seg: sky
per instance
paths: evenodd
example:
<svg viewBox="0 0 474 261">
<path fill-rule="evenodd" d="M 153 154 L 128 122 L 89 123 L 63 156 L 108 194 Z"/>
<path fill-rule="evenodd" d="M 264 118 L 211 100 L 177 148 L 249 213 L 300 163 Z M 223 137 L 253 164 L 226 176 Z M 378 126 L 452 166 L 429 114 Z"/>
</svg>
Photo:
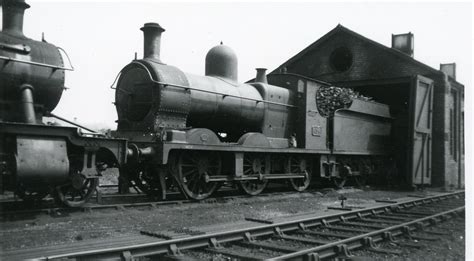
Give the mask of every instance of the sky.
<svg viewBox="0 0 474 261">
<path fill-rule="evenodd" d="M 139 29 L 147 22 L 156 22 L 166 29 L 162 37 L 161 57 L 163 62 L 176 66 L 185 72 L 204 75 L 204 62 L 207 51 L 222 41 L 236 52 L 239 60 L 239 80 L 243 82 L 255 77 L 255 68 L 262 67 L 272 70 L 340 24 L 368 38 L 387 46 L 391 46 L 391 34 L 414 33 L 414 58 L 438 70 L 439 64 L 455 62 L 457 66 L 457 80 L 466 86 L 466 130 L 474 126 L 470 121 L 472 94 L 472 4 L 468 2 L 436 1 L 377 2 L 373 1 L 327 2 L 270 2 L 266 1 L 240 2 L 202 2 L 122 1 L 118 2 L 25 0 L 32 6 L 25 13 L 24 32 L 26 36 L 39 40 L 43 31 L 47 41 L 65 49 L 76 70 L 66 73 L 66 90 L 54 113 L 95 129 L 106 128 L 114 129 L 117 117 L 114 105 L 114 90 L 109 88 L 120 70 L 133 59 L 135 51 L 140 59 L 143 55 L 143 34 Z M 466 140 L 466 154 L 471 155 L 471 140 L 468 134 Z M 474 258 L 474 250 L 467 248 L 469 258 Z M 470 175 L 466 175 L 466 185 L 472 184 Z M 470 173 L 472 164 L 467 164 L 466 173 Z M 474 216 L 472 211 L 468 211 L 470 217 Z"/>
<path fill-rule="evenodd" d="M 114 91 L 110 87 L 115 77 L 123 67 L 133 59 L 136 51 L 139 59 L 143 56 L 143 34 L 139 29 L 147 22 L 156 22 L 166 29 L 162 39 L 161 57 L 163 62 L 176 66 L 187 73 L 204 74 L 204 62 L 207 51 L 222 41 L 236 52 L 239 60 L 239 81 L 245 81 L 255 76 L 255 68 L 262 67 L 272 70 L 340 24 L 388 47 L 391 43 L 391 34 L 413 32 L 415 39 L 415 59 L 438 69 L 440 63 L 457 62 L 457 81 L 471 87 L 472 27 L 472 11 L 470 3 L 427 2 L 410 3 L 370 2 L 218 2 L 128 2 L 62 1 L 26 0 L 32 7 L 25 12 L 24 35 L 39 40 L 43 31 L 47 41 L 65 49 L 70 57 L 75 70 L 66 74 L 66 90 L 54 113 L 94 128 L 115 128 L 116 113 L 114 105 Z"/>
</svg>

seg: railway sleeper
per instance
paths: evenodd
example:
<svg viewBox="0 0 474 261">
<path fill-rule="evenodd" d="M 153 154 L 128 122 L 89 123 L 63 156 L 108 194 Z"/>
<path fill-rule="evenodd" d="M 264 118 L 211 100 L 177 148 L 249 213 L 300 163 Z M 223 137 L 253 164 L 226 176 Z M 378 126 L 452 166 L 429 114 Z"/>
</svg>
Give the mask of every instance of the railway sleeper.
<svg viewBox="0 0 474 261">
<path fill-rule="evenodd" d="M 265 219 L 261 219 L 250 217 L 245 217 L 244 219 L 247 221 L 259 223 L 268 224 L 272 224 L 275 222 L 272 220 Z"/>
<path fill-rule="evenodd" d="M 277 235 L 273 237 L 286 240 L 301 242 L 302 243 L 311 244 L 324 245 L 330 243 L 331 241 L 318 240 L 313 238 L 305 238 L 296 236 L 284 235 Z"/>
<path fill-rule="evenodd" d="M 354 209 L 347 207 L 329 207 L 331 206 L 327 207 L 327 209 L 338 210 L 347 211 L 351 211 Z"/>
<path fill-rule="evenodd" d="M 341 223 L 344 225 L 355 226 L 364 227 L 374 229 L 383 229 L 387 227 L 385 226 L 370 224 L 362 223 L 358 222 L 345 222 Z"/>
<path fill-rule="evenodd" d="M 273 245 L 268 243 L 253 241 L 241 241 L 239 242 L 234 243 L 236 244 L 245 247 L 259 248 L 263 248 L 274 251 L 288 253 L 294 252 L 296 250 L 293 248 L 280 245 Z"/>
<path fill-rule="evenodd" d="M 412 218 L 399 216 L 395 216 L 390 214 L 391 215 L 378 215 L 377 217 L 378 219 L 382 219 L 398 221 L 403 222 L 408 221 L 414 219 Z"/>
<path fill-rule="evenodd" d="M 428 236 L 418 235 L 411 234 L 410 237 L 413 239 L 417 240 L 434 241 L 440 240 L 440 237 L 432 237 Z"/>
<path fill-rule="evenodd" d="M 352 235 L 339 233 L 333 233 L 321 232 L 305 230 L 303 231 L 298 231 L 295 233 L 302 234 L 317 236 L 332 237 L 339 238 L 348 238 L 352 237 Z"/>
<path fill-rule="evenodd" d="M 398 242 L 398 241 L 394 243 L 402 247 L 406 247 L 419 249 L 424 248 L 423 246 L 418 243 L 414 242 Z"/>
<path fill-rule="evenodd" d="M 238 251 L 226 248 L 206 248 L 205 251 L 215 254 L 219 254 L 233 258 L 235 258 L 243 260 L 255 261 L 260 260 L 264 260 L 268 258 L 269 257 L 261 255 L 257 255 L 254 253 L 245 253 L 241 251 Z"/>
<path fill-rule="evenodd" d="M 431 211 L 432 212 L 418 211 L 398 211 L 394 213 L 401 214 L 415 215 L 420 216 L 426 216 L 435 214 L 435 212 Z"/>
<path fill-rule="evenodd" d="M 363 239 L 365 245 L 369 251 L 379 253 L 392 254 L 399 255 L 403 252 L 399 250 L 395 250 L 384 248 L 383 248 L 376 246 L 375 242 L 374 242 L 372 237 L 367 237 Z"/>
<path fill-rule="evenodd" d="M 384 248 L 368 248 L 367 250 L 371 251 L 371 252 L 387 254 L 401 255 L 402 253 L 402 251 L 400 250 L 395 250 Z"/>
<path fill-rule="evenodd" d="M 379 199 L 380 200 L 376 200 L 374 201 L 380 203 L 384 203 L 395 204 L 399 202 L 397 201 L 391 200 Z"/>
<path fill-rule="evenodd" d="M 396 212 L 392 212 L 391 211 L 390 216 L 394 217 L 398 217 L 407 218 L 408 220 L 412 219 L 416 219 L 422 217 L 429 216 L 425 214 L 421 215 L 413 214 L 408 214 Z"/>
<path fill-rule="evenodd" d="M 425 230 L 424 233 L 425 233 L 433 235 L 438 235 L 442 236 L 446 235 L 450 235 L 450 233 L 444 232 L 433 230 Z"/>
<path fill-rule="evenodd" d="M 451 208 L 440 208 L 432 206 L 428 207 L 428 206 L 426 207 L 418 207 L 417 210 L 418 211 L 430 213 L 435 213 L 439 211 L 440 210 L 448 210 Z"/>
<path fill-rule="evenodd" d="M 440 208 L 449 209 L 453 208 L 453 206 L 457 206 L 459 205 L 460 207 L 460 204 L 456 202 L 451 202 L 453 203 L 434 203 L 434 205 L 430 207 L 434 207 L 438 209 Z"/>
<path fill-rule="evenodd" d="M 406 196 L 410 197 L 419 198 L 424 198 L 429 197 L 429 195 L 419 194 L 410 194 Z"/>
<path fill-rule="evenodd" d="M 332 225 L 327 227 L 325 227 L 331 230 L 341 231 L 345 232 L 360 233 L 366 233 L 370 232 L 370 230 L 364 229 L 362 229 L 350 227 L 336 226 Z"/>
<path fill-rule="evenodd" d="M 372 218 L 361 218 L 360 220 L 364 222 L 378 223 L 393 224 L 401 224 L 402 221 L 388 220 L 381 218 L 374 217 Z"/>
</svg>

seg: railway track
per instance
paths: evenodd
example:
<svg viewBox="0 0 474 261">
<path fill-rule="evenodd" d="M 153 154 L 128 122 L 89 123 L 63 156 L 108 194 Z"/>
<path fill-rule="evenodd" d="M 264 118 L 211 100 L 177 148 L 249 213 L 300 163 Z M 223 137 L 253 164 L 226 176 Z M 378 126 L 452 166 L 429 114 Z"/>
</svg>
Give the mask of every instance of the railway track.
<svg viewBox="0 0 474 261">
<path fill-rule="evenodd" d="M 119 243 L 115 244 L 110 242 L 99 245 L 94 245 L 95 249 L 80 251 L 76 248 L 71 249 L 55 247 L 56 254 L 52 253 L 46 256 L 34 256 L 42 260 L 66 259 L 70 258 L 83 259 L 114 259 L 131 260 L 138 257 L 149 257 L 163 259 L 168 258 L 176 260 L 176 258 L 191 259 L 207 259 L 226 260 L 230 258 L 238 260 L 317 260 L 337 257 L 342 258 L 348 258 L 353 257 L 351 251 L 363 249 L 370 251 L 394 254 L 398 254 L 403 247 L 418 247 L 411 239 L 422 240 L 435 240 L 444 233 L 436 228 L 437 224 L 453 217 L 463 216 L 465 210 L 464 192 L 456 192 L 404 201 L 371 208 L 344 212 L 330 215 L 297 219 L 271 224 L 266 224 L 248 228 L 240 228 L 224 231 L 169 239 L 157 234 L 151 234 L 146 243 L 129 244 Z M 389 242 L 391 247 L 381 246 L 384 242 Z M 126 242 L 138 242 L 131 238 Z M 151 241 L 154 235 L 156 241 Z"/>
<path fill-rule="evenodd" d="M 276 187 L 260 194 L 256 196 L 252 196 L 242 193 L 237 190 L 230 188 L 225 188 L 217 192 L 211 197 L 207 199 L 199 201 L 191 199 L 182 199 L 181 193 L 170 193 L 167 195 L 169 199 L 165 200 L 158 200 L 143 194 L 100 194 L 91 200 L 91 202 L 81 207 L 75 208 L 59 207 L 55 205 L 53 199 L 48 199 L 44 200 L 38 205 L 33 205 L 26 202 L 11 200 L 0 202 L 0 221 L 14 219 L 19 216 L 26 215 L 32 215 L 45 214 L 55 216 L 59 216 L 67 213 L 80 212 L 89 212 L 114 209 L 121 210 L 135 208 L 147 208 L 154 209 L 166 205 L 174 205 L 196 203 L 198 202 L 203 203 L 226 202 L 240 198 L 254 198 L 287 195 L 298 193 L 299 192 L 284 190 L 278 187 Z M 308 190 L 304 193 L 317 193 L 317 190 Z M 91 203 L 95 201 L 97 203 Z"/>
</svg>

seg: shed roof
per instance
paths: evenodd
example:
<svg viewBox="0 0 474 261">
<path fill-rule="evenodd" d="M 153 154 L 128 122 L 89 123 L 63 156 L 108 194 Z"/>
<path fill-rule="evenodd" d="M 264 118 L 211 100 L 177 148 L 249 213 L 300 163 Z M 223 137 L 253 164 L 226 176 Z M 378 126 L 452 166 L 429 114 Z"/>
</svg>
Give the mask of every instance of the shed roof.
<svg viewBox="0 0 474 261">
<path fill-rule="evenodd" d="M 323 44 L 329 39 L 335 35 L 341 33 L 346 33 L 361 40 L 372 44 L 375 48 L 379 48 L 400 58 L 407 62 L 426 70 L 430 71 L 434 74 L 438 74 L 442 72 L 434 68 L 421 62 L 402 52 L 396 49 L 388 47 L 382 44 L 372 40 L 357 33 L 345 27 L 340 24 L 338 24 L 335 28 L 304 49 L 279 66 L 274 70 L 270 72 L 271 74 L 279 72 L 279 69 L 291 64 L 299 59 L 303 57 L 310 52 L 316 49 Z M 453 78 L 449 76 L 450 81 L 452 81 L 458 84 L 462 85 Z"/>
</svg>

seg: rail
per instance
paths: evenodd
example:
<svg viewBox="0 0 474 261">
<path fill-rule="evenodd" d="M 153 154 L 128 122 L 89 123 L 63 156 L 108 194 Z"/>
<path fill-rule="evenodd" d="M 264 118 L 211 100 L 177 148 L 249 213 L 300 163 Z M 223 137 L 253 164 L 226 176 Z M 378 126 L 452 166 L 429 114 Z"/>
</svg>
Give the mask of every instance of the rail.
<svg viewBox="0 0 474 261">
<path fill-rule="evenodd" d="M 411 235 L 413 232 L 447 219 L 451 215 L 457 215 L 465 211 L 464 202 L 464 192 L 456 192 L 376 207 L 324 216 L 299 219 L 290 221 L 247 228 L 167 240 L 159 239 L 155 242 L 115 247 L 108 246 L 102 249 L 83 251 L 40 257 L 39 259 L 46 260 L 72 258 L 88 258 L 101 259 L 112 258 L 116 259 L 127 257 L 132 258 L 165 254 L 169 256 L 182 257 L 182 250 L 190 251 L 204 248 L 209 252 L 240 259 L 260 259 L 250 256 L 249 252 L 226 249 L 226 245 L 240 242 L 240 245 L 248 245 L 257 249 L 279 249 L 283 252 L 291 252 L 281 255 L 274 256 L 264 259 L 273 260 L 316 260 L 348 254 L 350 250 L 357 249 L 364 247 L 371 248 L 374 242 L 385 240 L 396 243 L 393 239 L 395 236 L 406 235 L 423 240 L 422 236 Z M 281 246 L 268 244 L 257 240 L 267 238 L 273 236 L 281 240 L 289 240 L 319 246 L 302 249 L 285 249 Z M 292 233 L 305 233 L 309 235 L 321 235 L 328 234 L 332 237 L 343 238 L 336 240 L 324 241 L 302 237 L 292 236 Z M 331 232 L 324 232 L 315 228 L 320 228 Z M 394 224 L 392 226 L 382 225 L 388 223 Z M 391 250 L 377 249 L 381 251 L 389 251 Z M 415 206 L 417 211 L 412 211 Z"/>
</svg>

